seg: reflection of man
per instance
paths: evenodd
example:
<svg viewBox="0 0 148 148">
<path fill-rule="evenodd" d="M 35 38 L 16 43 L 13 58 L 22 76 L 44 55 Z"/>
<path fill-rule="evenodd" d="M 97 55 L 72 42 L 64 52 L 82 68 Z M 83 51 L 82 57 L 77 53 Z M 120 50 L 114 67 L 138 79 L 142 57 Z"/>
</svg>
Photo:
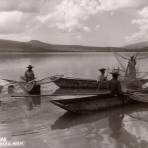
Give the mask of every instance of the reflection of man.
<svg viewBox="0 0 148 148">
<path fill-rule="evenodd" d="M 124 113 L 121 113 L 117 112 L 117 113 L 110 116 L 109 119 L 109 126 L 111 130 L 112 134 L 111 132 L 111 137 L 116 138 L 118 138 L 122 132 L 123 124 L 122 122 L 124 117 Z"/>
<path fill-rule="evenodd" d="M 119 108 L 116 112 L 112 113 L 109 117 L 109 125 L 108 123 L 111 132 L 110 137 L 114 139 L 116 142 L 115 141 L 115 146 L 113 147 L 120 148 L 147 148 L 148 146 L 148 142 L 144 140 L 141 139 L 139 142 L 139 138 L 138 136 L 140 135 L 135 135 L 131 133 L 127 130 L 125 128 L 123 120 L 124 118 L 124 112 L 122 109 L 120 112 Z"/>
<path fill-rule="evenodd" d="M 26 68 L 29 68 L 25 71 L 25 75 L 24 75 L 26 82 L 27 82 L 31 81 L 35 79 L 35 76 L 33 70 L 32 71 L 33 66 L 31 65 L 30 65 Z"/>
</svg>

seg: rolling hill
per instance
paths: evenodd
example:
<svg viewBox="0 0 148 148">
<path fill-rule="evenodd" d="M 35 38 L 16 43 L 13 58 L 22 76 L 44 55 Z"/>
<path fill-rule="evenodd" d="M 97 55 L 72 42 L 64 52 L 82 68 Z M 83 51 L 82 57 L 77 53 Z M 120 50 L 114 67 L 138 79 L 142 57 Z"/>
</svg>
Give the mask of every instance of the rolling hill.
<svg viewBox="0 0 148 148">
<path fill-rule="evenodd" d="M 133 51 L 131 52 L 140 51 L 148 51 L 148 42 L 142 43 L 140 43 L 129 45 L 122 47 L 96 47 L 90 46 L 72 45 L 62 45 L 50 44 L 46 43 L 36 40 L 32 40 L 28 42 L 22 42 L 18 41 L 6 40 L 0 39 L 0 52 L 34 52 L 128 52 Z M 136 47 L 138 48 L 135 48 Z"/>
<path fill-rule="evenodd" d="M 148 48 L 148 41 L 143 41 L 145 42 L 140 42 L 128 45 L 124 46 L 124 48 L 130 49 L 134 49 L 132 50 L 137 49 L 144 49 Z"/>
</svg>

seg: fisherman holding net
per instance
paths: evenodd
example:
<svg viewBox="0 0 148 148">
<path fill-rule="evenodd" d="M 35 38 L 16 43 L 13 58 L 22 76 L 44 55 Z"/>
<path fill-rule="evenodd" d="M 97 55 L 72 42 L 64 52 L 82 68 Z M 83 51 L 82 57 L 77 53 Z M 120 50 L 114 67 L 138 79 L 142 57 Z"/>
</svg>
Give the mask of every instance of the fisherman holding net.
<svg viewBox="0 0 148 148">
<path fill-rule="evenodd" d="M 114 53 L 114 54 L 120 65 L 122 69 L 122 71 L 123 69 L 125 73 L 125 77 L 129 79 L 136 79 L 136 63 L 137 65 L 136 61 L 138 54 L 138 52 L 136 55 L 132 56 L 130 56 L 130 58 L 125 57 L 121 55 L 118 53 Z M 128 63 L 126 69 L 123 64 L 118 57 L 120 57 L 126 60 L 128 60 Z"/>
<path fill-rule="evenodd" d="M 131 89 L 135 90 L 140 89 L 142 88 L 142 84 L 140 80 L 138 79 L 137 78 L 136 66 L 137 62 L 136 61 L 137 59 L 141 59 L 142 58 L 137 58 L 137 57 L 139 53 L 135 54 L 134 56 L 130 56 L 130 58 L 127 58 L 121 55 L 116 53 L 115 55 L 117 60 L 118 60 L 122 68 L 125 73 L 124 77 L 124 81 L 127 88 L 127 89 Z M 124 59 L 129 61 L 128 62 L 126 69 L 124 66 L 123 66 L 118 57 L 119 56 Z"/>
<path fill-rule="evenodd" d="M 131 56 L 128 62 L 127 68 L 125 73 L 128 78 L 132 79 L 136 79 L 136 60 L 134 56 Z"/>
<path fill-rule="evenodd" d="M 136 56 L 131 56 L 128 62 L 128 63 L 125 73 L 125 79 L 127 84 L 127 88 L 136 90 L 137 89 L 141 89 L 142 88 L 142 84 L 140 80 L 137 79 L 136 72 Z"/>
</svg>

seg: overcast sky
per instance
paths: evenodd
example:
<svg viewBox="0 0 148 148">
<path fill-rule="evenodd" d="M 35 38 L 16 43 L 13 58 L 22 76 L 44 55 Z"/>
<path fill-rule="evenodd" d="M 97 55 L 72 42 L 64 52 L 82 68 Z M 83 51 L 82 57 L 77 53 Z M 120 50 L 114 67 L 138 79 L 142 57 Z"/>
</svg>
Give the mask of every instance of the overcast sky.
<svg viewBox="0 0 148 148">
<path fill-rule="evenodd" d="M 148 0 L 0 0 L 0 39 L 6 39 L 17 40 L 21 41 L 38 40 L 50 43 L 63 44 L 77 44 L 95 46 L 121 46 L 126 44 L 148 40 Z"/>
</svg>

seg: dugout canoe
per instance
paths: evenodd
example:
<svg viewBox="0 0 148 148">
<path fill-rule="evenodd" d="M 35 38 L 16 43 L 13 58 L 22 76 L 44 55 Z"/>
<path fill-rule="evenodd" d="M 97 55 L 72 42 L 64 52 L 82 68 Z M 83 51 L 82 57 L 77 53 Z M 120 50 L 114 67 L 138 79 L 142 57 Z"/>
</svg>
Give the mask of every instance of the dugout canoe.
<svg viewBox="0 0 148 148">
<path fill-rule="evenodd" d="M 103 91 L 105 92 L 100 92 L 100 94 L 92 95 L 76 95 L 58 96 L 52 97 L 52 100 L 50 102 L 57 106 L 70 112 L 77 113 L 86 112 L 90 111 L 101 110 L 110 108 L 120 106 L 131 103 L 136 102 L 129 98 L 128 95 L 124 95 L 123 97 L 124 99 L 124 103 L 123 100 L 118 98 L 117 96 L 111 97 L 109 91 Z"/>
<path fill-rule="evenodd" d="M 67 78 L 62 77 L 54 81 L 54 82 L 58 87 L 63 88 L 97 88 L 98 86 L 97 80 L 89 79 L 74 78 L 70 77 L 65 77 Z"/>
<path fill-rule="evenodd" d="M 76 78 L 68 77 L 62 77 L 54 81 L 54 82 L 58 87 L 63 88 L 75 88 L 90 89 L 94 89 L 98 88 L 98 84 L 97 80 L 89 79 Z M 133 81 L 135 86 L 133 87 L 138 87 L 136 86 L 140 84 L 137 83 L 141 82 L 142 85 L 148 82 L 148 79 L 135 79 L 137 80 L 132 80 L 128 82 L 131 84 L 133 84 Z M 107 83 L 106 86 L 107 88 Z"/>
</svg>

